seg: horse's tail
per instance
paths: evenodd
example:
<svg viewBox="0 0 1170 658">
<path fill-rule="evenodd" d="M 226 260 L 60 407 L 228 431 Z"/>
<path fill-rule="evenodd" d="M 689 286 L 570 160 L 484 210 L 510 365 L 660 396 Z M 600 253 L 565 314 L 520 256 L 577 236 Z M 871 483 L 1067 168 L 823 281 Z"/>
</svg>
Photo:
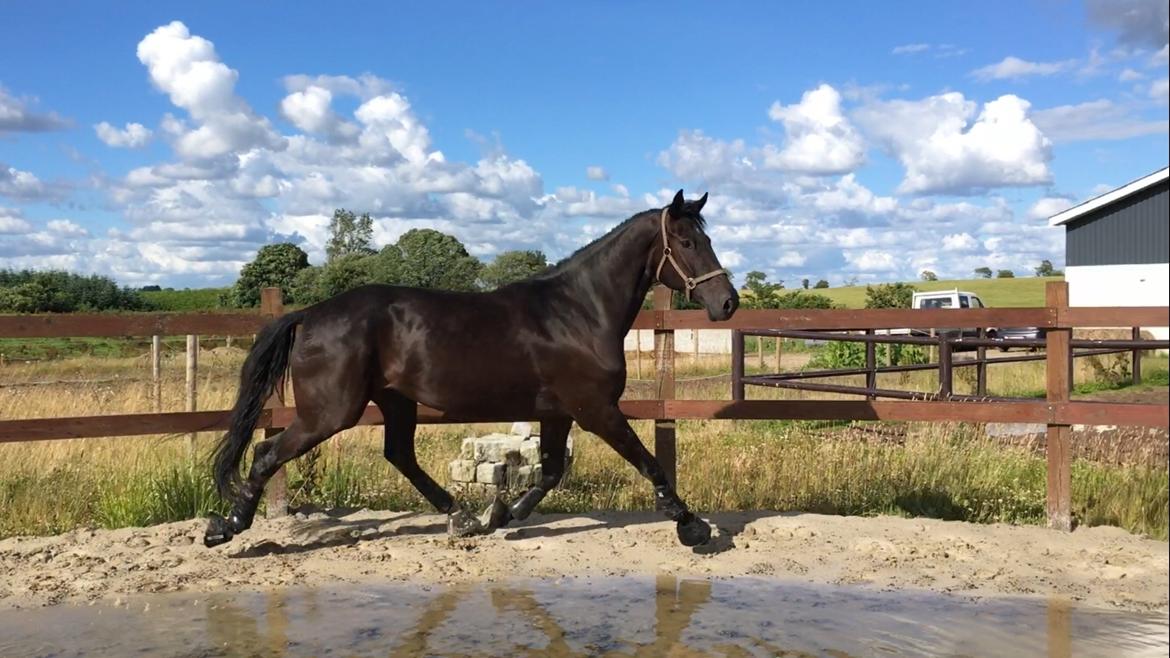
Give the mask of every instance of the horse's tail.
<svg viewBox="0 0 1170 658">
<path fill-rule="evenodd" d="M 239 465 L 251 440 L 265 402 L 288 367 L 289 355 L 294 342 L 295 328 L 303 319 L 303 310 L 284 315 L 263 328 L 245 361 L 242 369 L 237 399 L 232 412 L 228 431 L 218 444 L 214 454 L 213 475 L 219 495 L 227 499 L 234 498 L 241 484 Z"/>
</svg>

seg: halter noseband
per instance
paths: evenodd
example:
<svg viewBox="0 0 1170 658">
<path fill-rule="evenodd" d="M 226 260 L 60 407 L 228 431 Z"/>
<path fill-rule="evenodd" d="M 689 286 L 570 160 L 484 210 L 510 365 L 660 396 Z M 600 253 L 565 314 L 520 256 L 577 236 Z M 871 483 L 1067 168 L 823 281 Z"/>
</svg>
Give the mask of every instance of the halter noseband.
<svg viewBox="0 0 1170 658">
<path fill-rule="evenodd" d="M 661 215 L 661 231 L 663 242 L 663 255 L 656 269 L 655 279 L 661 283 L 661 272 L 665 263 L 669 261 L 677 273 L 684 282 L 685 286 L 685 293 L 687 301 L 691 301 L 691 292 L 702 282 L 718 276 L 728 276 L 729 272 L 722 267 L 697 277 L 689 277 L 680 265 L 674 258 L 668 242 L 668 234 L 666 224 L 668 208 L 664 208 Z"/>
</svg>

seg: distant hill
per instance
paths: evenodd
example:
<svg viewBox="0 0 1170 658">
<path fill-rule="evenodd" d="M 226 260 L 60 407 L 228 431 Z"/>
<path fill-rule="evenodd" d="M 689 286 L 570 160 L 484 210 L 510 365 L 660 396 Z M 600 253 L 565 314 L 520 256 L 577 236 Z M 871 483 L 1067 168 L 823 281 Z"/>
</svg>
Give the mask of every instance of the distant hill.
<svg viewBox="0 0 1170 658">
<path fill-rule="evenodd" d="M 1044 307 L 1046 282 L 1063 280 L 1063 277 L 1018 277 L 1020 278 L 990 279 L 983 278 L 975 279 L 904 282 L 923 292 L 956 289 L 976 294 L 988 307 Z M 855 286 L 820 289 L 809 291 L 828 296 L 834 303 L 847 308 L 864 308 L 866 284 L 860 284 Z"/>
</svg>

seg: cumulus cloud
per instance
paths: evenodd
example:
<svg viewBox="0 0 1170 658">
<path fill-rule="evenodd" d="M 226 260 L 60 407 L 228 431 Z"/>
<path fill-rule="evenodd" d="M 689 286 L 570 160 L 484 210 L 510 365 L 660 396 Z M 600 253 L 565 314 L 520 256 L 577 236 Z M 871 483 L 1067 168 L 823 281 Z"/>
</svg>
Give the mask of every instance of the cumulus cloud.
<svg viewBox="0 0 1170 658">
<path fill-rule="evenodd" d="M 805 92 L 798 103 L 786 106 L 776 102 L 770 108 L 768 117 L 784 126 L 786 136 L 784 144 L 778 149 L 767 145 L 764 150 L 764 166 L 771 168 L 815 175 L 841 174 L 854 170 L 864 162 L 864 144 L 860 135 L 842 113 L 840 92 L 828 85 L 824 83 L 815 89 Z"/>
<path fill-rule="evenodd" d="M 55 200 L 63 197 L 64 191 L 62 184 L 44 182 L 31 172 L 20 170 L 0 162 L 0 196 L 19 201 L 38 201 Z"/>
<path fill-rule="evenodd" d="M 1163 78 L 1151 82 L 1148 92 L 1148 96 L 1152 99 L 1159 102 L 1164 105 L 1168 103 L 1168 97 L 1170 97 L 1170 78 Z"/>
<path fill-rule="evenodd" d="M 586 167 L 586 177 L 592 181 L 609 181 L 609 173 L 604 167 L 595 165 Z"/>
<path fill-rule="evenodd" d="M 942 249 L 949 252 L 956 251 L 970 251 L 979 247 L 979 243 L 974 237 L 967 233 L 959 233 L 942 236 Z"/>
<path fill-rule="evenodd" d="M 1048 182 L 1052 177 L 1047 164 L 1051 157 L 1051 143 L 1029 117 L 1030 103 L 1014 95 L 1005 95 L 985 104 L 976 117 L 977 104 L 956 91 L 915 101 L 901 100 L 872 102 L 858 109 L 855 116 L 868 133 L 876 137 L 905 168 L 907 174 L 897 190 L 902 193 L 944 193 L 967 194 L 994 187 L 1035 185 Z"/>
<path fill-rule="evenodd" d="M 1170 125 L 1166 118 L 1148 120 L 1135 115 L 1131 108 L 1116 103 L 1108 99 L 1100 99 L 1092 101 L 1038 110 L 1032 114 L 1033 121 L 1047 136 L 1057 143 L 1087 140 L 1117 140 L 1167 132 Z"/>
<path fill-rule="evenodd" d="M 267 119 L 257 116 L 247 104 L 233 92 L 239 73 L 220 61 L 211 41 L 191 34 L 183 23 L 175 21 L 153 31 L 138 44 L 137 57 L 148 69 L 151 81 L 160 90 L 167 94 L 174 105 L 187 111 L 198 127 L 180 131 L 175 140 L 175 149 L 182 158 L 205 159 L 258 147 L 277 149 L 283 145 L 283 140 L 272 128 Z"/>
<path fill-rule="evenodd" d="M 41 113 L 31 109 L 36 100 L 25 98 L 18 98 L 10 94 L 8 90 L 0 85 L 0 134 L 11 132 L 42 132 L 66 129 L 71 123 L 54 112 Z"/>
<path fill-rule="evenodd" d="M 32 231 L 32 225 L 23 218 L 22 214 L 19 210 L 10 208 L 0 207 L 0 234 L 23 234 Z"/>
<path fill-rule="evenodd" d="M 108 122 L 100 122 L 94 126 L 95 132 L 100 140 L 109 146 L 119 148 L 140 148 L 148 144 L 154 133 L 141 124 L 137 123 L 127 123 L 123 129 L 119 129 Z"/>
<path fill-rule="evenodd" d="M 71 220 L 65 219 L 56 219 L 46 222 L 46 229 L 53 234 L 58 236 L 81 237 L 89 235 L 89 232 L 84 228 Z"/>
<path fill-rule="evenodd" d="M 860 272 L 893 272 L 900 268 L 898 261 L 891 252 L 880 250 L 866 250 L 859 252 L 848 251 L 843 254 L 847 262 Z"/>
<path fill-rule="evenodd" d="M 999 62 L 972 71 L 971 75 L 975 78 L 982 81 L 1014 79 L 1036 76 L 1048 76 L 1071 70 L 1076 64 L 1076 60 L 1068 60 L 1049 62 L 1032 62 L 1009 55 Z"/>
<path fill-rule="evenodd" d="M 1034 220 L 1046 220 L 1050 217 L 1059 213 L 1073 205 L 1073 201 L 1065 197 L 1042 197 L 1032 204 L 1028 210 L 1027 217 Z"/>
</svg>

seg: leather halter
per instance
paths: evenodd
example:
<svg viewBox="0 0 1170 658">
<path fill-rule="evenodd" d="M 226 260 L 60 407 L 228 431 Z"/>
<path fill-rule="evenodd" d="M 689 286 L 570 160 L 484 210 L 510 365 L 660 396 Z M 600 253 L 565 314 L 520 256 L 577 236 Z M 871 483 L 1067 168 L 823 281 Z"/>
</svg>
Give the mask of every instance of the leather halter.
<svg viewBox="0 0 1170 658">
<path fill-rule="evenodd" d="M 720 268 L 696 277 L 689 277 L 673 256 L 668 240 L 668 234 L 666 225 L 669 208 L 663 208 L 661 216 L 661 231 L 663 242 L 663 255 L 656 269 L 655 279 L 661 283 L 661 272 L 665 263 L 669 261 L 676 272 L 684 282 L 687 302 L 691 301 L 691 292 L 701 283 L 718 276 L 729 276 L 729 272 L 725 268 Z"/>
</svg>

